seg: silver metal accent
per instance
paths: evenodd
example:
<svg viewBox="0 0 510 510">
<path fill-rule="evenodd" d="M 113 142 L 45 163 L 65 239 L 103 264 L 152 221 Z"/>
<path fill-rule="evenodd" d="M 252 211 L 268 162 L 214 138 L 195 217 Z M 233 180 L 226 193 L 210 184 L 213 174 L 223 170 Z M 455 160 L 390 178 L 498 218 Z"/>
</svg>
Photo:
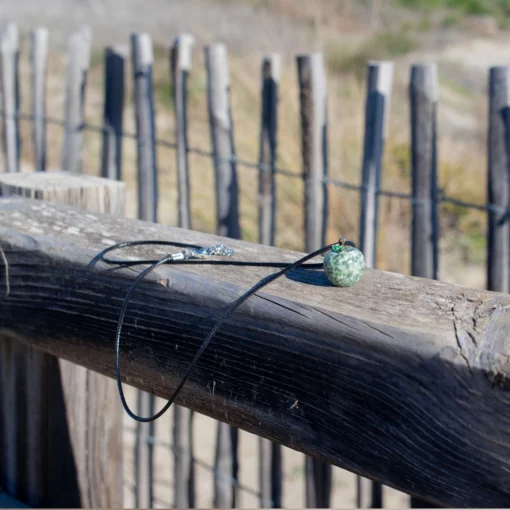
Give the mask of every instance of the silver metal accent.
<svg viewBox="0 0 510 510">
<path fill-rule="evenodd" d="M 226 256 L 230 256 L 235 252 L 229 248 L 224 245 L 216 245 L 211 247 L 205 247 L 197 249 L 186 249 L 181 253 L 175 255 L 180 257 L 173 260 L 185 260 L 193 258 L 204 259 L 216 255 Z"/>
</svg>

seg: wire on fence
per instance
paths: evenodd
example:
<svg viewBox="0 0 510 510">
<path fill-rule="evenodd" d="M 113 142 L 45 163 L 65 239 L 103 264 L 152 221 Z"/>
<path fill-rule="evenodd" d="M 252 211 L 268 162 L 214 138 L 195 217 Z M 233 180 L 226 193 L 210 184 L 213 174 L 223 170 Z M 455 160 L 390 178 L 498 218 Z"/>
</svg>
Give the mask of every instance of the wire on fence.
<svg viewBox="0 0 510 510">
<path fill-rule="evenodd" d="M 227 480 L 228 483 L 249 494 L 258 498 L 260 497 L 260 492 L 250 487 L 240 483 L 239 481 L 231 477 L 226 476 L 224 473 L 220 473 L 210 464 L 198 458 L 193 457 L 192 461 L 196 465 L 205 469 L 212 473 L 216 477 L 222 476 L 221 477 Z M 141 435 L 140 439 L 145 441 L 150 444 L 167 448 L 173 453 L 177 453 L 176 450 L 171 443 L 158 439 L 154 436 Z M 123 430 L 136 435 L 136 429 L 128 427 L 124 427 Z M 272 505 L 272 501 L 267 501 L 268 504 Z"/>
<path fill-rule="evenodd" d="M 502 221 L 508 221 L 510 218 L 510 211 L 495 204 L 481 204 L 465 201 L 446 195 L 443 189 L 439 189 L 438 194 L 437 203 L 448 203 L 469 209 L 473 209 L 485 212 L 490 212 L 502 216 Z M 249 168 L 261 171 L 271 171 L 270 165 L 251 162 L 233 156 L 228 158 L 220 158 L 220 161 L 235 163 L 243 167 Z M 368 190 L 365 186 L 359 185 L 328 177 L 323 177 L 323 183 L 331 185 L 335 187 L 359 192 Z M 425 201 L 421 199 L 416 199 L 409 193 L 398 192 L 387 190 L 377 190 L 377 195 L 408 200 L 413 204 L 419 204 Z M 213 152 L 207 150 L 194 147 L 188 147 L 187 152 L 201 156 L 218 159 Z M 275 173 L 294 178 L 303 178 L 302 172 L 296 172 L 291 170 L 279 168 L 275 168 Z M 83 124 L 79 129 L 100 133 L 105 133 L 107 129 L 103 126 L 98 126 L 87 124 Z M 42 118 L 40 116 L 19 112 L 12 115 L 23 120 L 31 121 Z M 65 123 L 62 119 L 46 116 L 42 116 L 43 120 L 49 124 L 59 125 L 65 128 Z M 155 144 L 174 149 L 178 146 L 176 143 L 161 139 L 156 139 Z M 125 138 L 136 139 L 136 134 L 123 131 L 121 136 Z M 6 117 L 5 113 L 0 110 L 0 117 Z"/>
</svg>

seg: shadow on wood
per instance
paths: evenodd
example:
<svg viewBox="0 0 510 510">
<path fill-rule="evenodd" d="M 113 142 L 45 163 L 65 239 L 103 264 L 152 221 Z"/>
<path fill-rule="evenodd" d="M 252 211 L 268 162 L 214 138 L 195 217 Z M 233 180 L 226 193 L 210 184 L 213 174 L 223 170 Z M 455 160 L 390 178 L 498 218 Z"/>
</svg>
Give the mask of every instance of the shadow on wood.
<svg viewBox="0 0 510 510">
<path fill-rule="evenodd" d="M 3 406 L 0 416 L 0 484 L 8 493 L 32 506 L 39 507 L 77 508 L 82 506 L 77 470 L 71 443 L 66 413 L 64 393 L 58 359 L 28 346 L 2 336 L 0 343 L 0 366 L 1 380 L 0 393 Z M 35 391 L 31 393 L 32 384 L 47 387 L 51 400 L 41 401 Z M 32 368 L 43 366 L 45 370 L 34 372 Z"/>
<path fill-rule="evenodd" d="M 508 476 L 510 461 L 510 337 L 510 299 L 508 295 L 366 268 L 364 278 L 352 289 L 309 285 L 282 278 L 244 304 L 219 332 L 196 366 L 177 403 L 306 454 L 440 505 L 454 507 L 507 507 L 510 503 Z M 294 262 L 300 253 L 140 221 L 109 217 L 24 199 L 4 199 L 0 201 L 0 240 L 9 264 L 10 296 L 5 298 L 5 278 L 0 279 L 0 330 L 5 335 L 110 376 L 114 374 L 113 340 L 120 306 L 138 270 L 92 271 L 86 265 L 104 245 L 106 231 L 110 243 L 150 237 L 205 246 L 224 242 L 234 249 L 236 260 Z M 125 382 L 168 398 L 209 330 L 232 301 L 271 270 L 260 267 L 229 268 L 207 265 L 163 267 L 144 281 L 128 309 L 122 341 L 121 369 Z M 149 258 L 155 254 L 147 247 L 129 255 Z M 316 271 L 309 278 L 322 278 L 322 272 Z M 55 223 L 62 227 L 57 236 L 53 230 Z"/>
</svg>

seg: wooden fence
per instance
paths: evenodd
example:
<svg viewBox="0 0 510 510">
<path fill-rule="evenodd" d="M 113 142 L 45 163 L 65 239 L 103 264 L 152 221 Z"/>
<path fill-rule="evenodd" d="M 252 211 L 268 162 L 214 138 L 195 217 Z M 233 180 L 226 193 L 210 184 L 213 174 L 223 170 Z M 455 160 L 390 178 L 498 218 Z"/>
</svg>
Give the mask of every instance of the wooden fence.
<svg viewBox="0 0 510 510">
<path fill-rule="evenodd" d="M 504 296 L 476 292 L 445 285 L 392 276 L 369 272 L 370 293 L 357 296 L 359 309 L 372 311 L 363 317 L 363 326 L 357 325 L 353 309 L 347 326 L 338 326 L 340 338 L 358 337 L 364 358 L 383 363 L 384 371 L 412 369 L 417 381 L 429 369 L 426 403 L 415 393 L 391 387 L 391 377 L 384 399 L 373 380 L 386 385 L 381 370 L 364 376 L 365 389 L 350 393 L 331 375 L 330 381 L 342 403 L 334 421 L 325 420 L 314 433 L 299 407 L 283 419 L 269 418 L 268 409 L 242 407 L 220 392 L 209 404 L 202 390 L 189 389 L 179 401 L 190 408 L 222 419 L 218 424 L 213 505 L 219 507 L 235 507 L 239 464 L 237 427 L 260 434 L 260 506 L 284 506 L 280 443 L 312 455 L 306 459 L 306 506 L 323 508 L 330 505 L 332 463 L 441 505 L 506 505 L 509 496 L 501 474 L 506 466 L 488 444 L 465 438 L 458 428 L 460 423 L 506 448 L 507 432 L 501 427 L 508 415 L 499 405 L 505 400 L 505 383 L 497 389 L 485 387 L 487 372 L 498 382 L 505 381 L 504 366 L 494 368 L 494 355 L 465 344 L 478 333 L 464 324 L 467 317 L 483 314 L 489 300 L 501 318 L 505 316 Z M 438 78 L 435 63 L 413 64 L 409 89 L 411 112 L 412 195 L 381 190 L 382 161 L 394 66 L 390 61 L 368 63 L 362 180 L 359 186 L 328 177 L 327 116 L 327 79 L 321 53 L 297 56 L 302 142 L 302 172 L 291 173 L 277 168 L 280 56 L 268 55 L 262 62 L 262 101 L 259 162 L 243 163 L 236 156 L 231 110 L 227 47 L 218 43 L 205 48 L 208 104 L 215 178 L 217 235 L 240 239 L 238 167 L 252 166 L 259 170 L 259 241 L 266 246 L 274 244 L 277 209 L 275 175 L 284 174 L 304 180 L 304 250 L 309 252 L 324 244 L 328 217 L 328 190 L 332 185 L 360 191 L 360 242 L 369 268 L 375 267 L 379 196 L 392 196 L 412 201 L 412 275 L 435 280 L 438 273 L 439 203 L 447 202 L 488 211 L 488 290 L 507 293 L 510 282 L 510 243 L 507 218 L 510 132 L 509 67 L 491 68 L 489 76 L 490 90 L 488 204 L 470 204 L 439 193 L 437 185 L 437 157 L 436 116 L 438 100 Z M 20 171 L 20 118 L 33 121 L 34 170 L 47 170 L 46 125 L 59 122 L 65 131 L 60 168 L 80 175 L 84 130 L 91 129 L 103 134 L 100 176 L 122 180 L 122 141 L 127 135 L 123 129 L 125 85 L 125 56 L 114 47 L 105 49 L 104 126 L 87 126 L 83 113 L 92 39 L 89 28 L 80 29 L 70 40 L 64 120 L 46 114 L 47 31 L 39 28 L 31 34 L 32 103 L 30 112 L 19 111 L 19 40 L 16 25 L 8 25 L 1 34 L 1 91 L 3 127 L 4 172 Z M 188 144 L 187 86 L 192 60 L 193 38 L 185 34 L 175 39 L 169 54 L 177 138 L 173 141 L 157 140 L 154 117 L 152 40 L 148 34 L 132 34 L 130 44 L 133 75 L 138 166 L 139 219 L 156 223 L 158 198 L 156 145 L 161 144 L 175 149 L 178 181 L 178 226 L 191 228 L 188 154 L 199 151 Z M 195 486 L 192 431 L 193 414 L 185 407 L 174 408 L 175 507 L 193 506 Z M 156 437 L 151 424 L 139 424 L 135 449 L 136 506 L 154 507 L 154 442 L 140 439 Z M 133 385 L 166 397 L 175 381 L 143 359 L 127 379 Z M 106 346 L 92 361 L 79 358 L 66 345 L 63 331 L 47 330 L 46 334 L 62 334 L 58 353 L 89 368 L 111 376 L 111 363 Z M 399 324 L 381 326 L 374 318 L 385 307 L 372 301 L 375 288 L 379 299 L 403 308 L 424 309 L 423 318 L 399 316 Z M 376 508 L 383 504 L 381 486 L 363 477 L 358 482 L 358 506 Z M 101 219 L 130 239 L 147 237 L 137 223 L 117 223 L 112 219 Z M 477 370 L 481 374 L 476 387 L 481 396 L 449 397 L 446 385 L 467 388 Z M 439 361 L 458 349 L 468 364 L 452 376 Z M 356 331 L 360 328 L 381 329 L 396 342 L 379 353 L 380 336 Z M 153 395 L 139 391 L 137 411 L 146 416 L 155 406 Z M 325 330 L 317 329 L 317 338 L 332 338 L 332 326 L 320 311 L 313 311 L 316 322 L 326 321 Z M 316 287 L 305 304 L 319 310 L 321 291 Z M 450 423 L 445 406 L 456 403 L 462 416 Z M 184 234 L 157 225 L 155 232 L 176 240 Z M 422 429 L 419 418 L 430 412 L 438 427 Z M 352 429 L 369 436 L 364 447 L 357 450 Z M 220 372 L 207 374 L 206 366 L 199 382 L 226 379 Z M 79 241 L 85 249 L 101 248 L 85 235 Z M 180 374 L 183 360 L 167 359 L 167 365 Z M 245 339 L 237 346 L 229 340 L 229 349 L 250 351 Z M 71 255 L 61 263 L 80 271 Z M 442 449 L 433 442 L 451 441 L 453 450 Z M 404 410 L 408 404 L 414 413 L 405 425 Z M 30 207 L 21 202 L 17 206 L 30 218 Z M 448 320 L 433 315 L 431 302 L 441 317 L 449 309 Z M 367 398 L 347 412 L 342 406 Z M 369 410 L 373 423 L 358 419 Z M 10 206 L 6 206 L 4 226 L 8 226 Z M 335 361 L 348 364 L 336 349 Z M 431 365 L 421 366 L 425 350 Z M 321 373 L 321 360 L 309 373 Z M 374 439 L 377 433 L 385 434 L 384 444 Z M 433 337 L 437 343 L 430 352 L 426 347 Z M 260 318 L 275 311 L 260 308 Z M 411 500 L 413 506 L 425 506 L 424 500 Z M 119 293 L 124 287 L 116 280 L 113 287 Z M 75 221 L 87 222 L 86 216 L 73 216 Z M 282 291 L 281 299 L 298 299 Z M 507 353 L 497 350 L 499 364 Z M 90 285 L 106 284 L 101 276 Z M 239 241 L 231 242 L 242 251 L 245 245 Z M 274 373 L 287 373 L 283 363 Z M 32 337 L 22 334 L 24 342 L 33 343 Z M 101 347 L 99 336 L 90 346 Z M 265 251 L 285 258 L 286 253 Z M 408 298 L 397 297 L 403 288 Z M 238 273 L 233 282 L 245 281 Z M 295 338 L 303 334 L 296 325 Z M 428 444 L 420 434 L 430 434 Z M 220 291 L 211 286 L 208 295 Z M 56 353 L 49 342 L 46 351 Z M 155 386 L 153 382 L 162 378 L 165 382 Z M 484 463 L 477 469 L 475 458 Z M 416 331 L 413 320 L 422 325 Z"/>
</svg>

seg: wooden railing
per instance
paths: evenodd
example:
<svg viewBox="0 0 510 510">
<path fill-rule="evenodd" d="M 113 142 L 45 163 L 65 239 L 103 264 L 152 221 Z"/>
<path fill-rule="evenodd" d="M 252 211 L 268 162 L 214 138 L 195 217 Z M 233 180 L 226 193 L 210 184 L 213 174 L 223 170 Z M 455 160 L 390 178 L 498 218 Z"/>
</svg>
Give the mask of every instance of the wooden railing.
<svg viewBox="0 0 510 510">
<path fill-rule="evenodd" d="M 250 299 L 220 330 L 178 398 L 180 405 L 409 493 L 444 506 L 507 506 L 510 502 L 508 475 L 510 452 L 509 360 L 510 297 L 500 294 L 367 268 L 362 281 L 348 290 L 330 286 L 323 272 L 296 270 Z M 208 245 L 220 242 L 234 248 L 236 260 L 262 261 L 294 261 L 299 253 L 141 221 L 84 212 L 77 209 L 19 198 L 5 198 L 0 201 L 0 245 L 7 261 L 0 281 L 0 327 L 3 336 L 108 376 L 114 376 L 113 340 L 120 305 L 138 269 L 107 271 L 101 266 L 88 270 L 87 263 L 109 243 L 147 238 Z M 161 267 L 141 285 L 129 308 L 122 345 L 122 370 L 124 382 L 163 397 L 169 397 L 204 337 L 227 305 L 269 271 L 259 267 L 228 268 L 195 265 L 184 267 Z M 145 247 L 129 254 L 149 258 L 155 254 Z M 16 417 L 3 413 L 3 424 Z"/>
</svg>

